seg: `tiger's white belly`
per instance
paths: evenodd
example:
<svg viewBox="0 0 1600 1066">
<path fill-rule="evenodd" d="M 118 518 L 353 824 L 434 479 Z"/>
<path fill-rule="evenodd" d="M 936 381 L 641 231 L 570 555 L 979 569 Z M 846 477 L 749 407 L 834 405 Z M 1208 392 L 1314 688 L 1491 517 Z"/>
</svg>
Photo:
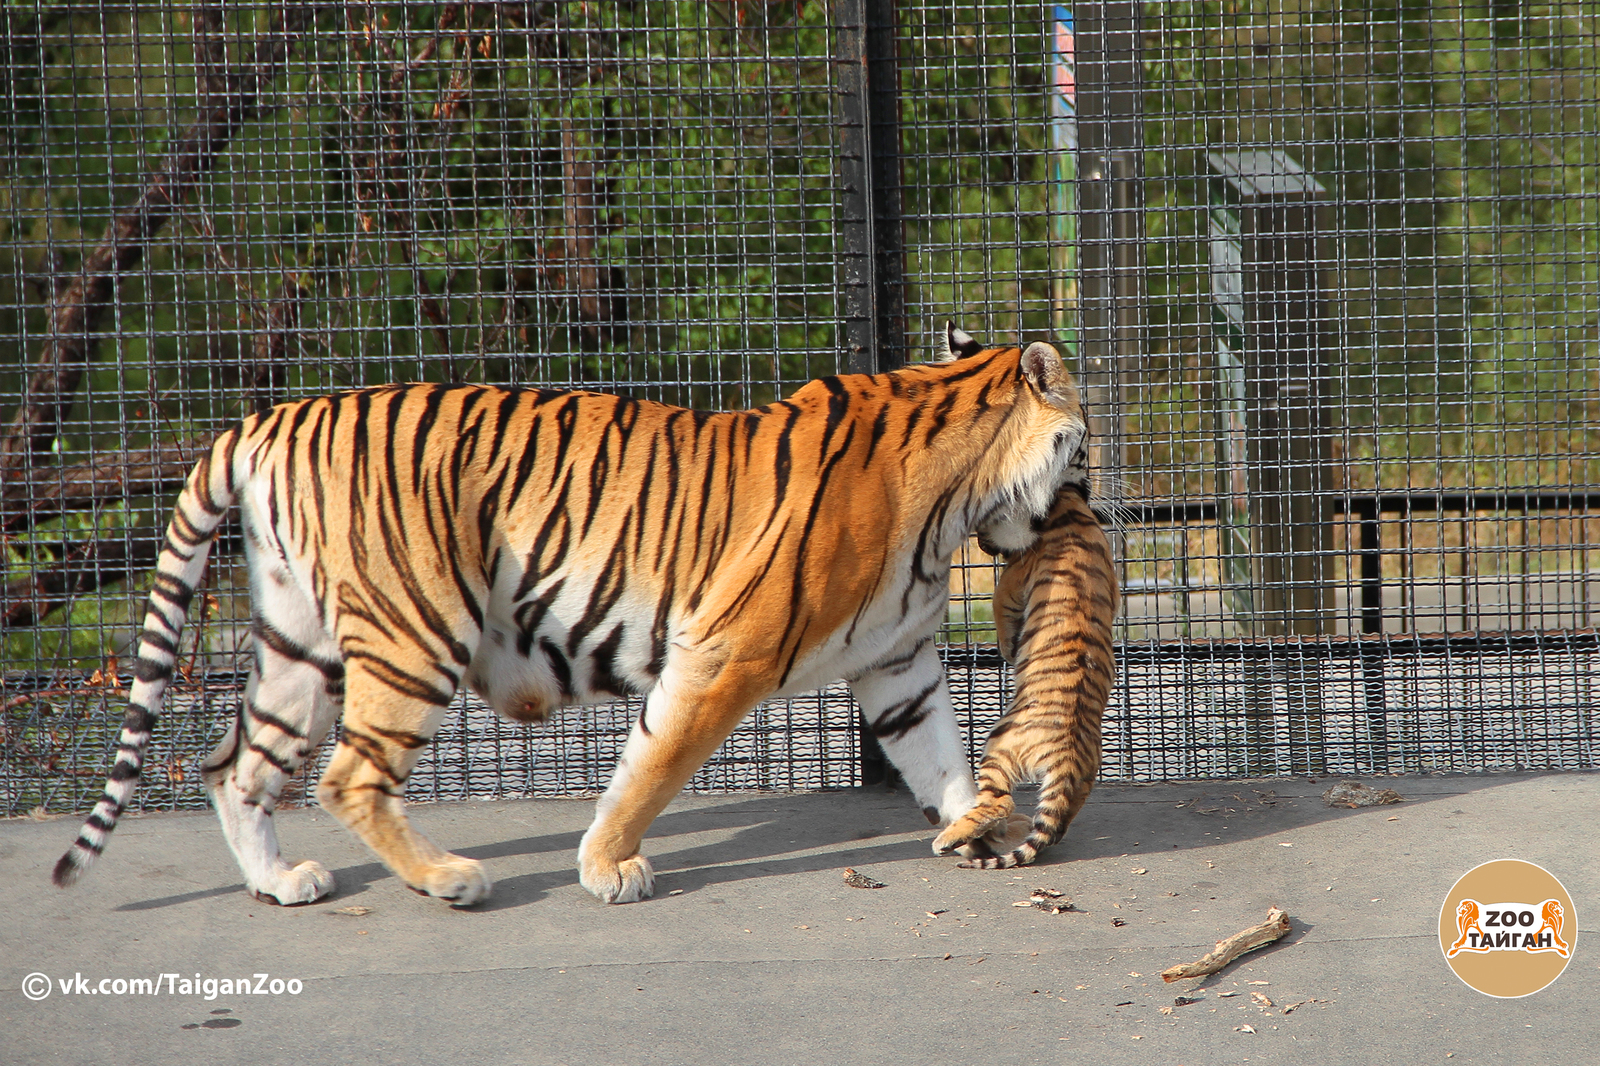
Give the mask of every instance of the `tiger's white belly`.
<svg viewBox="0 0 1600 1066">
<path fill-rule="evenodd" d="M 609 622 L 575 641 L 565 605 L 558 601 L 542 623 L 531 631 L 519 627 L 506 611 L 486 611 L 484 632 L 463 681 L 501 716 L 521 721 L 541 722 L 560 707 L 600 703 L 649 691 L 657 680 L 651 668 L 657 654 L 651 632 L 652 608 L 639 603 L 635 612 L 617 612 Z M 582 615 L 581 604 L 571 619 Z"/>
<path fill-rule="evenodd" d="M 584 613 L 586 593 L 558 597 L 537 628 L 520 628 L 508 603 L 497 600 L 486 610 L 483 634 L 463 681 L 502 717 L 539 724 L 563 706 L 591 705 L 651 692 L 674 651 L 676 636 L 660 648 L 652 631 L 654 605 L 643 598 L 625 597 L 600 626 L 573 642 L 573 627 Z M 843 624 L 793 667 L 788 677 L 768 698 L 780 698 L 818 689 L 840 679 L 858 676 L 886 656 L 933 632 L 947 607 L 947 580 L 915 592 L 904 614 L 901 595 L 883 596 L 867 610 L 853 630 Z"/>
</svg>

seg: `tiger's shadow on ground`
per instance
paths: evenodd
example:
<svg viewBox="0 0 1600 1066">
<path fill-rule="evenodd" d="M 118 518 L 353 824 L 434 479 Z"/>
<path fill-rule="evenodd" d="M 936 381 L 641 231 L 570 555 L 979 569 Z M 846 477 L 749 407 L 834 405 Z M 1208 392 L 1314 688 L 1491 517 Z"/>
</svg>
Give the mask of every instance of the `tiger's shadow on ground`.
<svg viewBox="0 0 1600 1066">
<path fill-rule="evenodd" d="M 657 871 L 656 899 L 678 889 L 688 893 L 712 886 L 750 878 L 832 870 L 849 865 L 873 865 L 929 855 L 933 834 L 908 796 L 905 812 L 887 811 L 877 804 L 839 815 L 850 822 L 823 822 L 775 807 L 772 797 L 706 808 L 664 813 L 653 825 L 642 846 Z M 562 862 L 559 869 L 496 878 L 492 897 L 472 910 L 493 911 L 535 903 L 554 890 L 578 885 L 576 853 L 582 832 L 543 835 L 456 849 L 456 853 L 488 863 L 491 878 L 496 873 L 494 860 L 526 855 L 543 855 Z M 673 848 L 673 838 L 707 832 L 731 834 L 712 843 Z M 785 858 L 787 852 L 839 849 Z M 873 844 L 861 843 L 881 837 L 894 838 Z M 381 866 L 373 868 L 380 877 L 388 874 Z M 916 833 L 919 839 L 905 840 L 906 833 Z M 342 887 L 346 872 L 337 872 Z"/>
<path fill-rule="evenodd" d="M 643 846 L 657 870 L 657 899 L 676 889 L 688 893 L 745 880 L 932 858 L 932 835 L 909 795 L 867 788 L 797 797 L 758 796 L 745 801 L 664 813 L 652 826 Z M 1401 806 L 1350 810 L 1325 807 L 1316 795 L 1278 795 L 1272 782 L 1190 782 L 1137 790 L 1137 800 L 1089 801 L 1062 842 L 1044 853 L 1030 869 L 1041 871 L 1096 859 L 1167 854 L 1228 843 L 1350 817 L 1372 817 L 1512 781 L 1454 782 L 1456 789 L 1417 796 Z M 494 886 L 492 897 L 469 910 L 489 912 L 528 905 L 577 884 L 576 851 L 582 831 L 542 834 L 458 847 L 444 828 L 423 826 L 441 846 L 486 863 Z M 333 899 L 349 899 L 392 875 L 380 862 L 373 861 L 333 869 L 339 888 Z M 144 910 L 244 891 L 239 884 L 122 905 L 118 910 Z M 501 860 L 541 855 L 556 868 L 516 874 Z M 723 835 L 714 842 L 675 847 L 672 838 L 710 832 Z M 987 872 L 956 870 L 956 857 L 943 859 L 955 873 L 983 878 Z M 813 803 L 825 809 L 826 817 L 795 808 Z M 1019 809 L 1030 810 L 1031 799 L 1019 795 Z"/>
<path fill-rule="evenodd" d="M 658 870 L 657 896 L 678 888 L 688 891 L 750 877 L 829 869 L 845 865 L 892 862 L 928 854 L 933 834 L 908 796 L 906 812 L 884 811 L 879 803 L 838 815 L 850 818 L 849 828 L 776 809 L 771 796 L 709 808 L 665 812 L 652 826 L 642 848 Z M 444 849 L 485 863 L 494 888 L 489 899 L 467 910 L 480 913 L 536 903 L 555 890 L 577 885 L 576 854 L 583 831 L 558 832 L 465 846 L 451 840 L 447 827 L 430 825 L 426 806 L 411 810 L 419 828 Z M 394 874 L 375 860 L 352 865 L 330 867 L 338 887 L 335 894 L 308 906 L 357 897 Z M 242 881 L 229 885 L 123 904 L 117 911 L 142 911 L 246 892 Z M 927 839 L 890 841 L 882 844 L 788 859 L 780 858 L 786 852 L 817 849 L 889 835 L 900 837 L 914 831 Z M 509 864 L 495 861 L 533 855 L 557 864 L 555 869 L 506 876 Z M 734 835 L 715 843 L 672 850 L 672 837 L 734 829 Z M 894 828 L 867 825 L 887 819 L 898 823 Z M 774 859 L 752 867 L 746 864 L 765 858 Z M 320 857 L 295 853 L 291 859 Z"/>
<path fill-rule="evenodd" d="M 956 869 L 957 857 L 937 859 L 930 852 L 934 831 L 926 825 L 907 793 L 903 812 L 894 808 L 895 794 L 869 788 L 815 796 L 816 801 L 831 808 L 832 821 L 794 810 L 793 797 L 776 804 L 770 796 L 709 808 L 665 813 L 654 825 L 643 846 L 657 870 L 657 899 L 676 889 L 688 893 L 745 880 L 927 859 L 948 864 L 954 875 L 989 878 L 994 872 Z M 1185 782 L 1141 788 L 1098 803 L 1092 797 L 1061 842 L 1044 853 L 1029 869 L 1041 872 L 1095 859 L 1153 857 L 1287 833 L 1347 818 L 1385 819 L 1391 814 L 1523 779 L 1441 781 L 1399 805 L 1351 809 L 1326 807 L 1318 793 L 1336 777 L 1280 794 L 1281 782 Z M 538 901 L 552 890 L 576 884 L 575 851 L 580 833 L 530 837 L 458 851 L 481 860 L 563 851 L 567 868 L 497 879 L 494 896 L 477 909 L 511 908 Z M 712 830 L 730 834 L 712 843 L 673 848 L 673 837 Z M 1019 810 L 1031 810 L 1031 794 L 1018 794 Z M 868 871 L 888 881 L 890 870 Z"/>
</svg>

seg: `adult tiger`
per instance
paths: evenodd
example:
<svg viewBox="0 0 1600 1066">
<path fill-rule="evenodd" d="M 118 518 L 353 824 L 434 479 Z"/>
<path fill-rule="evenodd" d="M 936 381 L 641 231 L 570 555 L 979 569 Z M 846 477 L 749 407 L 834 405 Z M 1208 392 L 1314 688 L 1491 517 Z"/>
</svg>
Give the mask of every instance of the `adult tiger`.
<svg viewBox="0 0 1600 1066">
<path fill-rule="evenodd" d="M 1101 766 L 1101 721 L 1115 676 L 1112 629 L 1119 601 L 1119 588 L 1109 542 L 1089 504 L 1088 444 L 1084 440 L 1036 542 L 1024 552 L 1009 555 L 993 597 L 1001 655 L 1016 666 L 1016 691 L 1010 708 L 991 732 L 978 773 L 979 795 L 973 808 L 937 836 L 934 847 L 940 854 L 960 850 L 968 857 L 962 867 L 1007 868 L 1031 863 L 1042 849 L 1058 842 L 1087 799 Z M 1013 787 L 1024 780 L 1042 784 L 1029 832 L 1029 819 L 1014 813 Z"/>
<path fill-rule="evenodd" d="M 639 692 L 646 701 L 579 850 L 580 883 L 605 902 L 639 901 L 653 892 L 653 869 L 638 849 L 646 828 L 757 701 L 847 678 L 873 731 L 935 825 L 958 819 L 976 799 L 932 634 L 944 615 L 951 555 L 974 531 L 1008 552 L 1028 546 L 1086 432 L 1077 391 L 1057 352 L 1045 343 L 988 349 L 948 326 L 945 361 L 882 374 L 829 377 L 805 385 L 790 398 L 749 412 L 705 413 L 609 395 L 423 384 L 381 387 L 282 405 L 221 435 L 180 493 L 151 591 L 120 746 L 103 796 L 53 873 L 57 885 L 71 885 L 101 851 L 133 791 L 211 541 L 231 504 L 240 504 L 253 598 L 254 665 L 234 724 L 203 766 L 203 778 L 252 894 L 284 905 L 312 901 L 334 890 L 334 879 L 319 863 L 282 860 L 270 815 L 284 785 L 343 713 L 340 739 L 316 797 L 413 889 L 463 905 L 485 898 L 491 886 L 479 862 L 444 852 L 412 829 L 401 805 L 404 783 L 463 681 L 506 717 L 539 722 L 557 708 Z"/>
</svg>

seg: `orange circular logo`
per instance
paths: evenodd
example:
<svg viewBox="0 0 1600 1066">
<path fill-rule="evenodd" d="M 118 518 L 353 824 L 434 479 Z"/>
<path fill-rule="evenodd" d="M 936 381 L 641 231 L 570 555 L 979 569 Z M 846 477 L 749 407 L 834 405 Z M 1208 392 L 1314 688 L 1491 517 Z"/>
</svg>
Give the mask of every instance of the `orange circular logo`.
<svg viewBox="0 0 1600 1066">
<path fill-rule="evenodd" d="M 1439 917 L 1440 947 L 1450 967 L 1462 981 L 1479 992 L 1499 998 L 1520 998 L 1542 990 L 1563 973 L 1577 941 L 1577 918 L 1570 896 L 1559 880 L 1539 865 L 1511 858 L 1484 863 L 1460 877 L 1444 900 Z"/>
</svg>

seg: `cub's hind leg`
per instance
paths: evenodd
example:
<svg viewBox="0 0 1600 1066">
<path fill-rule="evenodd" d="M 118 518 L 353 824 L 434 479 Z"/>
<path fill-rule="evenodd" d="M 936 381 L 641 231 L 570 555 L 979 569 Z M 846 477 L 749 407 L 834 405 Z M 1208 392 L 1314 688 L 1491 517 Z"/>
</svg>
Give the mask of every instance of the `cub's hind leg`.
<svg viewBox="0 0 1600 1066">
<path fill-rule="evenodd" d="M 489 896 L 490 881 L 479 862 L 442 850 L 413 828 L 404 812 L 403 788 L 422 751 L 441 725 L 456 687 L 441 667 L 388 648 L 384 657 L 349 659 L 342 737 L 316 792 L 321 805 L 357 834 L 395 874 L 416 891 L 465 907 Z"/>
<path fill-rule="evenodd" d="M 217 749 L 202 763 L 202 777 L 223 827 L 225 836 L 245 876 L 248 890 L 260 900 L 287 905 L 310 902 L 334 892 L 334 878 L 324 866 L 310 859 L 293 866 L 282 858 L 273 820 L 275 807 L 287 782 L 319 744 L 337 716 L 343 699 L 344 669 L 334 644 L 316 621 L 314 607 L 286 604 L 280 600 L 274 606 L 278 614 L 272 621 L 258 615 L 253 624 L 255 662 L 235 719 Z"/>
</svg>

